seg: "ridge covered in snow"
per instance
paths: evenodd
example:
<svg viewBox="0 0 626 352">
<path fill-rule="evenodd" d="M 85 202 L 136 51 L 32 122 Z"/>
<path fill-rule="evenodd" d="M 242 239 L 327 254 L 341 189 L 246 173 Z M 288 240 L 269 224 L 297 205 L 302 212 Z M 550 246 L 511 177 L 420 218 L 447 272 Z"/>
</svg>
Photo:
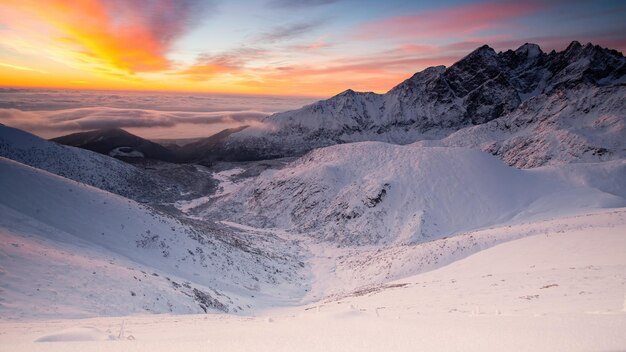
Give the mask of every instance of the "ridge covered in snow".
<svg viewBox="0 0 626 352">
<path fill-rule="evenodd" d="M 159 144 L 137 136 L 118 128 L 110 128 L 70 134 L 52 139 L 51 140 L 60 144 L 77 147 L 116 157 L 138 157 L 173 162 L 178 161 L 174 152 Z"/>
<path fill-rule="evenodd" d="M 384 94 L 364 93 L 348 90 L 329 99 L 317 102 L 299 109 L 275 114 L 268 117 L 262 123 L 232 134 L 204 154 L 207 159 L 242 160 L 263 159 L 303 154 L 312 149 L 337 144 L 359 141 L 380 141 L 398 144 L 406 144 L 425 139 L 439 139 L 468 126 L 479 125 L 501 118 L 515 119 L 519 115 L 539 115 L 553 104 L 567 104 L 570 99 L 586 100 L 590 106 L 602 103 L 602 95 L 609 94 L 617 100 L 626 100 L 626 60 L 621 53 L 595 45 L 572 42 L 565 51 L 545 53 L 535 44 L 526 44 L 517 49 L 497 53 L 489 46 L 482 46 L 448 68 L 442 66 L 432 67 L 417 73 Z M 595 144 L 582 146 L 575 154 L 584 154 L 586 147 L 611 151 L 598 156 L 597 160 L 624 156 L 623 147 L 603 143 L 599 137 Z M 605 107 L 604 113 L 624 121 L 623 107 L 620 103 Z M 564 161 L 556 154 L 541 164 Z M 494 155 L 504 155 L 495 151 Z"/>
<path fill-rule="evenodd" d="M 66 178 L 133 199 L 145 201 L 154 198 L 158 192 L 160 198 L 166 193 L 179 193 L 172 185 L 159 177 L 147 173 L 140 169 L 122 161 L 90 151 L 78 148 L 60 145 L 43 139 L 24 131 L 0 124 L 0 157 L 8 158 L 33 167 L 41 169 Z"/>
<path fill-rule="evenodd" d="M 553 94 L 534 97 L 525 102 L 510 114 L 483 124 L 459 130 L 441 141 L 441 145 L 479 148 L 500 158 L 507 164 L 520 168 L 532 168 L 537 166 L 620 159 L 626 156 L 626 90 L 624 86 L 611 86 L 607 87 L 580 87 L 569 89 L 560 89 Z"/>
</svg>

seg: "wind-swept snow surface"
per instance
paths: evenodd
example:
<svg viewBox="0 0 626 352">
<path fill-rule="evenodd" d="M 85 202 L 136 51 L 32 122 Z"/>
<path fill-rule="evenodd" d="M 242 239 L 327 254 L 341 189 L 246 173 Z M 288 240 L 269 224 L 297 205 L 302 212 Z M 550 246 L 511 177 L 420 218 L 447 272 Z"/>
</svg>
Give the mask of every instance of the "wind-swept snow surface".
<svg viewBox="0 0 626 352">
<path fill-rule="evenodd" d="M 76 349 L 223 350 L 470 350 L 614 350 L 624 347 L 626 276 L 626 159 L 583 164 L 583 158 L 562 161 L 575 163 L 520 170 L 483 151 L 445 145 L 448 141 L 403 145 L 369 142 L 338 145 L 315 150 L 279 169 L 243 163 L 201 168 L 196 174 L 219 183 L 198 197 L 179 192 L 169 207 L 154 208 L 109 192 L 115 190 L 97 182 L 104 175 L 137 192 L 131 174 L 144 171 L 103 156 L 57 145 L 0 125 L 0 150 L 18 161 L 0 158 L 0 350 Z M 210 313 L 202 316 L 138 316 L 147 313 L 183 314 Z M 606 129 L 606 140 L 620 135 L 620 126 Z M 86 320 L 31 321 L 31 319 L 90 318 Z M 52 171 L 59 175 L 25 165 L 19 161 Z M 65 164 L 73 166 L 62 178 Z"/>
<path fill-rule="evenodd" d="M 620 161 L 587 165 L 583 170 L 593 170 L 601 184 L 591 185 L 578 180 L 564 180 L 556 168 L 536 170 L 521 170 L 506 166 L 499 159 L 482 152 L 461 148 L 422 147 L 418 145 L 399 146 L 377 142 L 362 142 L 317 149 L 282 169 L 265 172 L 255 180 L 216 204 L 212 212 L 229 220 L 257 227 L 276 227 L 318 238 L 344 246 L 363 245 L 413 244 L 433 240 L 460 232 L 498 224 L 579 212 L 595 208 L 626 206 L 625 199 L 602 187 L 611 187 L 613 179 L 603 182 L 607 174 L 626 179 L 626 162 Z"/>
<path fill-rule="evenodd" d="M 262 316 L 247 318 L 228 315 L 148 316 L 56 321 L 0 321 L 0 349 L 18 352 L 36 350 L 57 351 L 77 350 L 84 351 L 172 350 L 265 351 L 402 351 L 428 350 L 499 351 L 604 351 L 621 350 L 626 344 L 626 316 L 624 304 L 626 287 L 626 208 L 592 213 L 575 218 L 564 218 L 520 225 L 514 230 L 507 226 L 492 230 L 501 233 L 535 230 L 535 235 L 495 246 L 436 270 L 304 307 L 268 311 Z"/>
</svg>

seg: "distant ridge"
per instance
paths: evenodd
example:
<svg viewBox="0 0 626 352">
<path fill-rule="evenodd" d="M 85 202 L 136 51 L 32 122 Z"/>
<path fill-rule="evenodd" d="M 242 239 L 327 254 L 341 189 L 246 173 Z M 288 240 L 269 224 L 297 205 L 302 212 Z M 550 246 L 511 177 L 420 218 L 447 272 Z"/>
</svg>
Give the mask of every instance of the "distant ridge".
<svg viewBox="0 0 626 352">
<path fill-rule="evenodd" d="M 538 45 L 527 43 L 514 50 L 497 52 L 485 44 L 449 67 L 441 66 L 431 67 L 417 73 L 384 94 L 354 92 L 349 89 L 329 99 L 316 102 L 299 109 L 275 114 L 264 119 L 262 123 L 231 134 L 205 152 L 205 158 L 211 160 L 250 160 L 301 155 L 315 148 L 359 141 L 380 141 L 397 144 L 407 144 L 422 140 L 441 139 L 458 130 L 491 122 L 499 129 L 512 123 L 511 119 L 525 118 L 528 137 L 516 142 L 519 147 L 532 142 L 532 130 L 544 119 L 552 119 L 553 123 L 571 116 L 581 119 L 611 115 L 623 121 L 625 108 L 621 101 L 626 100 L 626 60 L 621 52 L 591 44 L 582 45 L 575 40 L 564 51 L 544 53 Z M 589 136 L 606 132 L 600 124 L 587 121 L 583 132 L 577 131 L 575 122 L 570 123 L 567 132 L 575 142 L 565 145 L 565 151 L 529 163 L 517 159 L 517 148 L 507 151 L 509 164 L 521 167 L 533 167 L 547 164 L 580 160 L 602 160 L 619 157 L 624 154 L 624 142 Z M 554 104 L 563 105 L 565 109 L 577 100 L 577 110 L 560 115 L 550 109 Z M 543 126 L 544 143 L 563 131 L 550 130 L 549 126 Z M 484 147 L 498 157 L 504 154 L 500 149 Z M 624 135 L 623 128 L 618 126 L 612 135 Z M 509 139 L 504 128 L 498 138 Z M 480 143 L 499 143 L 495 138 Z M 476 144 L 466 140 L 466 144 Z"/>
</svg>

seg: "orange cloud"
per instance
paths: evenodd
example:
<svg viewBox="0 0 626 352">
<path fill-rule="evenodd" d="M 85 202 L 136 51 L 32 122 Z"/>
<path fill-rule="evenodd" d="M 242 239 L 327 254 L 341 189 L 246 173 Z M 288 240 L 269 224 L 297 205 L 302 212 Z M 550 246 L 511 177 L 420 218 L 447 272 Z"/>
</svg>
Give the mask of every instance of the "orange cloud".
<svg viewBox="0 0 626 352">
<path fill-rule="evenodd" d="M 383 93 L 418 71 L 430 66 L 449 64 L 455 61 L 459 57 L 448 57 L 416 58 L 386 53 L 378 56 L 363 58 L 353 58 L 330 61 L 323 65 L 315 64 L 273 67 L 257 69 L 257 76 L 253 79 L 244 80 L 237 83 L 253 89 L 258 93 L 267 92 L 278 92 L 291 95 L 307 95 L 326 96 L 338 93 L 348 88 L 360 91 L 373 91 L 379 93 Z"/>
<path fill-rule="evenodd" d="M 30 0 L 3 0 L 0 6 L 0 23 L 20 34 L 16 36 L 29 43 L 31 50 L 39 49 L 56 59 L 70 65 L 97 70 L 107 73 L 125 73 L 146 72 L 163 70 L 170 67 L 170 62 L 166 56 L 174 40 L 187 30 L 193 19 L 195 1 L 159 0 L 134 1 L 112 0 L 48 0 L 44 1 Z M 20 50 L 25 48 L 16 40 L 12 42 L 3 41 L 5 45 L 16 47 Z"/>
<path fill-rule="evenodd" d="M 538 0 L 521 2 L 488 0 L 484 2 L 444 7 L 412 14 L 378 19 L 352 28 L 348 33 L 331 31 L 316 38 L 311 36 L 332 20 L 314 20 L 273 24 L 268 28 L 259 27 L 239 41 L 220 40 L 231 47 L 220 52 L 212 51 L 224 46 L 202 39 L 177 54 L 181 61 L 174 63 L 168 57 L 176 41 L 201 19 L 203 5 L 212 0 L 0 0 L 0 85 L 10 86 L 187 91 L 328 96 L 348 88 L 384 92 L 415 72 L 434 65 L 449 64 L 479 46 L 488 44 L 497 49 L 514 48 L 525 42 L 537 42 L 545 49 L 558 48 L 574 39 L 593 42 L 623 50 L 626 45 L 621 27 L 600 33 L 596 31 L 585 36 L 574 38 L 555 36 L 529 38 L 521 36 L 516 25 L 530 25 L 524 18 L 551 8 L 550 2 Z M 198 56 L 194 63 L 186 60 L 194 50 L 208 50 L 208 54 Z M 326 1 L 296 1 L 292 3 L 321 3 Z"/>
<path fill-rule="evenodd" d="M 204 63 L 200 64 L 193 65 L 177 73 L 183 75 L 190 79 L 196 81 L 204 81 L 212 78 L 217 75 L 225 73 L 230 72 L 238 71 L 238 68 L 234 67 L 224 66 L 216 64 L 210 63 Z"/>
<path fill-rule="evenodd" d="M 244 70 L 245 66 L 251 61 L 257 60 L 267 56 L 268 52 L 265 50 L 254 48 L 243 47 L 216 55 L 203 54 L 197 58 L 196 63 L 175 73 L 181 75 L 195 81 L 204 81 L 213 78 L 217 75 L 225 73 L 230 73 Z"/>
<path fill-rule="evenodd" d="M 14 70 L 23 71 L 37 72 L 41 73 L 46 74 L 46 72 L 35 69 L 32 68 L 19 65 L 16 65 L 4 63 L 0 62 L 0 67 L 4 67 L 9 68 Z"/>
</svg>

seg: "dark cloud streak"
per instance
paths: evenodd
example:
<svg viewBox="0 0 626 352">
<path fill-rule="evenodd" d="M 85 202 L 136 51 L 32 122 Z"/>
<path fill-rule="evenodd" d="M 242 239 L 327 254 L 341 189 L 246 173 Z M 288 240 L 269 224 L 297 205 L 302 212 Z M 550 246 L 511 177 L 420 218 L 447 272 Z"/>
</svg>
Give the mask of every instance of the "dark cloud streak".
<svg viewBox="0 0 626 352">
<path fill-rule="evenodd" d="M 273 8 L 282 8 L 291 9 L 312 7 L 330 4 L 338 2 L 340 0 L 272 0 L 268 2 L 269 6 Z"/>
<path fill-rule="evenodd" d="M 324 21 L 319 20 L 313 21 L 296 23 L 274 27 L 271 31 L 266 32 L 258 36 L 255 41 L 267 44 L 271 44 L 296 38 L 313 31 L 323 25 Z"/>
</svg>

